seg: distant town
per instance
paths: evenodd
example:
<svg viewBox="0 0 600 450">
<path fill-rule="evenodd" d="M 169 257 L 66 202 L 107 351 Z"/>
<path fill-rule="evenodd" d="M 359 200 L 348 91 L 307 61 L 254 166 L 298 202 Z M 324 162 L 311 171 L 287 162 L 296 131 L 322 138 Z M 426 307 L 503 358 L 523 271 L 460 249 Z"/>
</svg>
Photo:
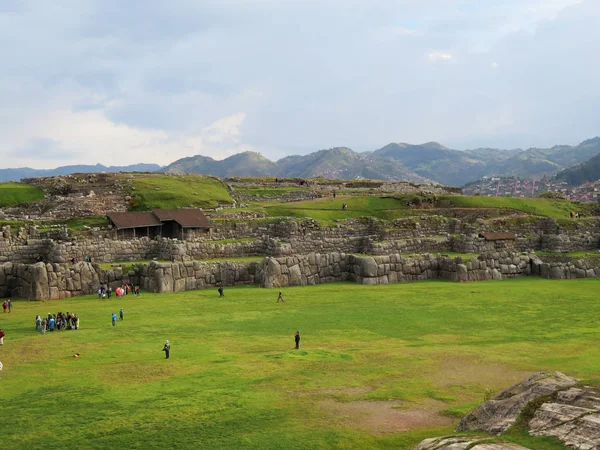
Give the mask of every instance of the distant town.
<svg viewBox="0 0 600 450">
<path fill-rule="evenodd" d="M 595 202 L 600 200 L 600 180 L 583 184 L 575 187 L 569 187 L 567 183 L 563 181 L 557 181 L 551 178 L 533 179 L 520 179 L 513 177 L 496 177 L 492 176 L 483 178 L 477 182 L 472 183 L 463 188 L 463 192 L 467 195 L 498 196 L 513 197 L 536 197 L 545 192 L 556 192 L 561 194 L 566 198 L 572 201 L 589 202 Z"/>
</svg>

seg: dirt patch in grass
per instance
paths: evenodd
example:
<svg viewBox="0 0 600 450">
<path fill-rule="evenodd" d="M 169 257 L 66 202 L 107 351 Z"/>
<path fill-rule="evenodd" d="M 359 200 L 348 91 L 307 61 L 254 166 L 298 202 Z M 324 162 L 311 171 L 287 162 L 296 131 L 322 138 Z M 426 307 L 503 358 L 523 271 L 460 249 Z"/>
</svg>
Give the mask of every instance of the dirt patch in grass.
<svg viewBox="0 0 600 450">
<path fill-rule="evenodd" d="M 415 404 L 399 401 L 370 401 L 338 402 L 334 400 L 326 400 L 320 403 L 321 409 L 326 413 L 336 416 L 343 422 L 351 427 L 358 428 L 376 435 L 401 432 L 420 428 L 452 425 L 453 419 L 439 414 L 447 407 L 446 403 L 430 399 L 421 404 Z"/>
<path fill-rule="evenodd" d="M 330 395 L 341 395 L 350 397 L 354 397 L 366 394 L 374 389 L 370 387 L 349 387 L 351 388 L 333 389 L 329 389 L 318 391 L 319 394 Z"/>
<path fill-rule="evenodd" d="M 448 357 L 440 361 L 434 378 L 436 383 L 441 386 L 445 387 L 453 385 L 469 385 L 476 384 L 485 386 L 496 389 L 496 388 L 511 385 L 525 378 L 532 374 L 530 372 L 514 369 L 507 366 L 491 364 L 487 362 L 465 357 Z"/>
</svg>

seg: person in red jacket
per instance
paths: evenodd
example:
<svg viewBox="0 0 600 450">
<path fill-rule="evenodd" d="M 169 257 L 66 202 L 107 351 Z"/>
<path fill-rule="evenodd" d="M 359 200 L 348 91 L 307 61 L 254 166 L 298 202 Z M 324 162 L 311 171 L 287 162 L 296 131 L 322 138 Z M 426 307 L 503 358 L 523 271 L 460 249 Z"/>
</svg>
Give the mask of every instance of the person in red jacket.
<svg viewBox="0 0 600 450">
<path fill-rule="evenodd" d="M 3 345 L 3 340 L 5 335 L 4 330 L 0 329 L 0 345 L 4 346 Z"/>
</svg>

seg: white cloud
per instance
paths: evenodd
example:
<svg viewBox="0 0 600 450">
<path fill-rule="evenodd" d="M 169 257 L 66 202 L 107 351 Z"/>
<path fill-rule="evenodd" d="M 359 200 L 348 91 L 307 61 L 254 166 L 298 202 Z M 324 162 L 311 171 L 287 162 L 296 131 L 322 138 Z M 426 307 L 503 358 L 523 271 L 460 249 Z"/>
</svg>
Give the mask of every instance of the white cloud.
<svg viewBox="0 0 600 450">
<path fill-rule="evenodd" d="M 445 61 L 449 61 L 454 59 L 453 53 L 437 51 L 436 52 L 432 52 L 428 53 L 427 57 L 430 62 Z"/>
<path fill-rule="evenodd" d="M 496 62 L 492 62 L 490 65 L 491 68 L 494 69 L 494 70 L 499 68 L 499 64 Z"/>
</svg>

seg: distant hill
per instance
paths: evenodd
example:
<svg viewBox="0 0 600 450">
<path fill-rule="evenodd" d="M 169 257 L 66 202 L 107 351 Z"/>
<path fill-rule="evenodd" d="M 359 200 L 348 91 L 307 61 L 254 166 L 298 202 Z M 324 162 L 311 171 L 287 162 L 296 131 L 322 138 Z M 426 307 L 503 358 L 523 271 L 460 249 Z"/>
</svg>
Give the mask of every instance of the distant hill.
<svg viewBox="0 0 600 450">
<path fill-rule="evenodd" d="M 600 180 L 600 154 L 596 155 L 596 156 L 581 164 L 571 167 L 560 172 L 555 177 L 555 181 L 566 181 L 571 186 L 577 186 L 589 182 Z"/>
<path fill-rule="evenodd" d="M 490 148 L 483 148 L 461 151 L 448 148 L 436 142 L 428 142 L 423 144 L 391 143 L 374 151 L 359 153 L 345 147 L 338 147 L 302 155 L 289 156 L 273 162 L 256 152 L 244 152 L 219 160 L 200 155 L 180 159 L 163 168 L 155 164 L 143 164 L 119 167 L 108 167 L 98 164 L 94 166 L 65 166 L 50 170 L 37 170 L 28 168 L 14 169 L 0 169 L 0 181 L 17 181 L 23 178 L 62 175 L 79 172 L 155 171 L 180 174 L 206 174 L 224 178 L 244 176 L 253 177 L 287 177 L 310 178 L 320 176 L 333 179 L 352 179 L 361 178 L 422 183 L 434 182 L 450 186 L 462 186 L 487 176 L 511 177 L 529 179 L 552 176 L 569 167 L 581 164 L 600 154 L 600 136 L 585 141 L 576 146 L 561 145 L 548 148 L 539 148 L 503 150 Z M 592 178 L 595 165 L 591 164 L 582 169 L 590 175 L 572 175 L 573 180 Z M 570 171 L 560 175 L 567 176 Z"/>
<path fill-rule="evenodd" d="M 278 161 L 273 162 L 254 152 L 241 153 L 219 161 L 201 155 L 181 159 L 163 168 L 160 172 L 185 174 L 198 173 L 208 174 L 221 177 L 248 176 L 295 177 L 302 178 L 310 178 L 320 176 L 333 179 L 352 179 L 359 178 L 380 179 L 394 181 L 403 180 L 422 183 L 431 181 L 406 169 L 399 163 L 378 158 L 374 158 L 371 154 L 361 154 L 346 148 L 342 147 L 325 150 L 301 156 L 289 156 Z"/>
<path fill-rule="evenodd" d="M 7 169 L 0 169 L 0 182 L 11 181 L 18 181 L 24 178 L 47 177 L 77 173 L 85 173 L 108 172 L 112 173 L 121 172 L 154 172 L 162 167 L 156 164 L 147 164 L 141 163 L 127 166 L 105 166 L 100 164 L 92 165 L 77 165 L 63 166 L 52 169 L 13 168 Z"/>
<path fill-rule="evenodd" d="M 198 155 L 181 159 L 176 161 L 160 170 L 159 172 L 181 174 L 203 174 L 212 175 L 224 178 L 227 177 L 244 176 L 253 177 L 276 176 L 276 164 L 256 152 L 245 152 L 234 155 L 223 160 L 215 160 L 209 157 Z"/>
<path fill-rule="evenodd" d="M 513 150 L 479 149 L 463 151 L 452 150 L 435 143 L 429 143 L 420 145 L 398 144 L 390 144 L 374 152 L 373 155 L 387 158 L 403 164 L 407 169 L 415 172 L 420 175 L 446 185 L 463 185 L 486 176 L 496 175 L 526 178 L 537 178 L 547 175 L 551 175 L 569 166 L 583 162 L 600 153 L 600 138 L 595 138 L 583 142 L 576 146 L 557 146 L 547 149 L 532 148 L 525 150 L 517 149 Z"/>
<path fill-rule="evenodd" d="M 593 138 L 575 146 L 557 146 L 545 149 L 538 148 L 505 150 L 484 148 L 462 151 L 450 149 L 436 142 L 432 142 L 416 145 L 404 143 L 392 143 L 375 151 L 358 153 L 344 146 L 302 155 L 289 156 L 273 162 L 254 152 L 242 153 L 219 161 L 203 156 L 196 156 L 176 161 L 161 170 L 170 173 L 204 173 L 222 177 L 235 176 L 267 176 L 311 178 L 320 176 L 333 179 L 347 179 L 364 178 L 397 181 L 402 180 L 422 183 L 431 181 L 450 186 L 461 186 L 488 176 L 500 176 L 526 178 L 539 178 L 553 175 L 569 166 L 579 164 L 600 153 L 600 138 Z"/>
</svg>

